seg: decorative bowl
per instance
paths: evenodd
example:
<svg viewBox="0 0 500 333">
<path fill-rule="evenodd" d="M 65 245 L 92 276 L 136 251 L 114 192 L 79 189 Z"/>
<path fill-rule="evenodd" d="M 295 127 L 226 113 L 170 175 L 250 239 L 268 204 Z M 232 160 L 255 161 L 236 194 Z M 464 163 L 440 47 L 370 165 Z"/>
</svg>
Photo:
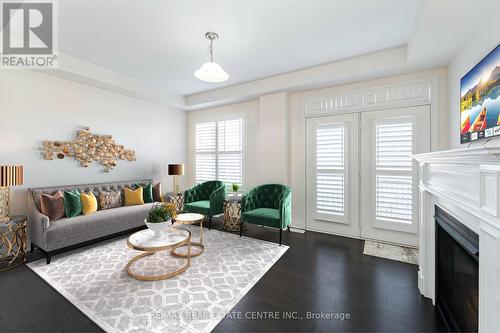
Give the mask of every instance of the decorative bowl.
<svg viewBox="0 0 500 333">
<path fill-rule="evenodd" d="M 166 229 L 171 223 L 171 219 L 168 220 L 163 222 L 159 222 L 153 223 L 147 222 L 146 218 L 144 221 L 147 227 L 154 233 L 153 238 L 162 238 Z"/>
</svg>

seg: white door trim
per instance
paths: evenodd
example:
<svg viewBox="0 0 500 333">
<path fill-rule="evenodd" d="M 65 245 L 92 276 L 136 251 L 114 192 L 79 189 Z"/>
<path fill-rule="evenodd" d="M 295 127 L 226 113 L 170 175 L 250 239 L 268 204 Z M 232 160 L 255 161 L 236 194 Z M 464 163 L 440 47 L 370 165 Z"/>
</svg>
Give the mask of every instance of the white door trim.
<svg viewBox="0 0 500 333">
<path fill-rule="evenodd" d="M 403 80 L 395 84 L 387 84 L 377 85 L 367 88 L 350 89 L 338 94 L 310 97 L 303 100 L 302 106 L 304 118 L 319 117 L 329 115 L 346 114 L 414 106 L 427 105 L 430 107 L 431 126 L 430 131 L 431 152 L 439 149 L 439 84 L 440 77 L 433 75 L 420 79 L 415 79 Z M 306 230 L 319 231 L 308 227 L 307 222 L 308 211 L 307 200 L 308 194 L 306 181 L 306 190 L 304 198 L 305 212 L 306 221 L 304 221 L 304 227 Z M 304 137 L 307 137 L 307 126 L 304 126 Z M 340 233 L 330 233 L 342 236 L 348 236 Z M 307 161 L 307 146 L 306 144 L 305 157 Z M 304 174 L 307 180 L 307 167 Z"/>
<path fill-rule="evenodd" d="M 435 151 L 439 149 L 439 144 L 438 139 L 439 135 L 439 118 L 438 113 L 439 79 L 436 75 L 424 79 L 410 80 L 405 80 L 401 81 L 397 84 L 390 84 L 374 86 L 369 88 L 357 89 L 353 89 L 340 94 L 309 98 L 304 99 L 303 105 L 304 115 L 305 118 L 356 112 L 372 111 L 423 105 L 429 105 L 431 110 L 431 151 Z"/>
</svg>

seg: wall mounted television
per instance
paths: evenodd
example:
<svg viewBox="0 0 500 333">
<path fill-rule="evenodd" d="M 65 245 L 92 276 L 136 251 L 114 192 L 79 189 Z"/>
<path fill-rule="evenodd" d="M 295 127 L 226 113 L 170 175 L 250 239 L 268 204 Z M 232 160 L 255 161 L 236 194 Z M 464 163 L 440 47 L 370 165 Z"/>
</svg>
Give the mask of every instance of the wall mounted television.
<svg viewBox="0 0 500 333">
<path fill-rule="evenodd" d="M 461 143 L 467 143 L 500 135 L 500 44 L 473 68 L 461 79 L 460 86 L 460 116 L 461 121 L 460 132 L 460 137 Z"/>
</svg>

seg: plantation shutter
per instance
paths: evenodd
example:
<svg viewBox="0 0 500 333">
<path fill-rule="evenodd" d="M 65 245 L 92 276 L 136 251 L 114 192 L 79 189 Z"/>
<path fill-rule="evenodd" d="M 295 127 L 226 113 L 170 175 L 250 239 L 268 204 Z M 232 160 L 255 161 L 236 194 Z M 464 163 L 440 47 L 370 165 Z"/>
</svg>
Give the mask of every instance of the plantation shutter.
<svg viewBox="0 0 500 333">
<path fill-rule="evenodd" d="M 375 211 L 376 219 L 408 224 L 412 224 L 413 200 L 412 156 L 414 144 L 414 123 L 411 116 L 400 118 L 383 120 L 375 122 Z"/>
<path fill-rule="evenodd" d="M 243 120 L 241 119 L 218 121 L 218 179 L 228 184 L 236 183 L 240 185 L 242 184 L 243 145 Z"/>
<path fill-rule="evenodd" d="M 334 215 L 344 216 L 345 212 L 345 179 L 346 175 L 345 160 L 346 159 L 345 152 L 345 123 L 337 123 L 335 124 L 321 124 L 316 127 L 316 138 L 315 142 L 316 152 L 316 212 L 319 217 L 323 216 Z"/>
<path fill-rule="evenodd" d="M 195 149 L 196 153 L 195 160 L 195 180 L 197 184 L 206 181 L 216 179 L 216 122 L 207 122 L 205 123 L 200 123 L 196 124 L 195 133 Z"/>
<path fill-rule="evenodd" d="M 229 185 L 235 183 L 242 185 L 243 179 L 243 119 L 232 119 L 213 122 L 197 123 L 195 131 L 195 148 L 196 152 L 195 161 L 195 179 L 196 183 L 212 180 L 220 180 Z"/>
</svg>

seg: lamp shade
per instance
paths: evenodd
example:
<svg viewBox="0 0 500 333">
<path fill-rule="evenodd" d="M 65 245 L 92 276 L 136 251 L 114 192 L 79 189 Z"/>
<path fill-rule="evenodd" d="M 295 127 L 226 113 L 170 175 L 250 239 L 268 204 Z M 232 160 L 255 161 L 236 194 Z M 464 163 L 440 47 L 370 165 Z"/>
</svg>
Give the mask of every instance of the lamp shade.
<svg viewBox="0 0 500 333">
<path fill-rule="evenodd" d="M 175 175 L 177 176 L 184 175 L 184 164 L 168 164 L 168 175 Z"/>
<path fill-rule="evenodd" d="M 8 187 L 12 186 L 23 185 L 24 181 L 24 170 L 23 166 L 0 166 L 0 187 Z"/>
<path fill-rule="evenodd" d="M 202 81 L 213 83 L 217 83 L 222 82 L 228 80 L 229 76 L 223 69 L 220 65 L 212 61 L 210 61 L 202 65 L 195 73 L 195 77 Z"/>
</svg>

